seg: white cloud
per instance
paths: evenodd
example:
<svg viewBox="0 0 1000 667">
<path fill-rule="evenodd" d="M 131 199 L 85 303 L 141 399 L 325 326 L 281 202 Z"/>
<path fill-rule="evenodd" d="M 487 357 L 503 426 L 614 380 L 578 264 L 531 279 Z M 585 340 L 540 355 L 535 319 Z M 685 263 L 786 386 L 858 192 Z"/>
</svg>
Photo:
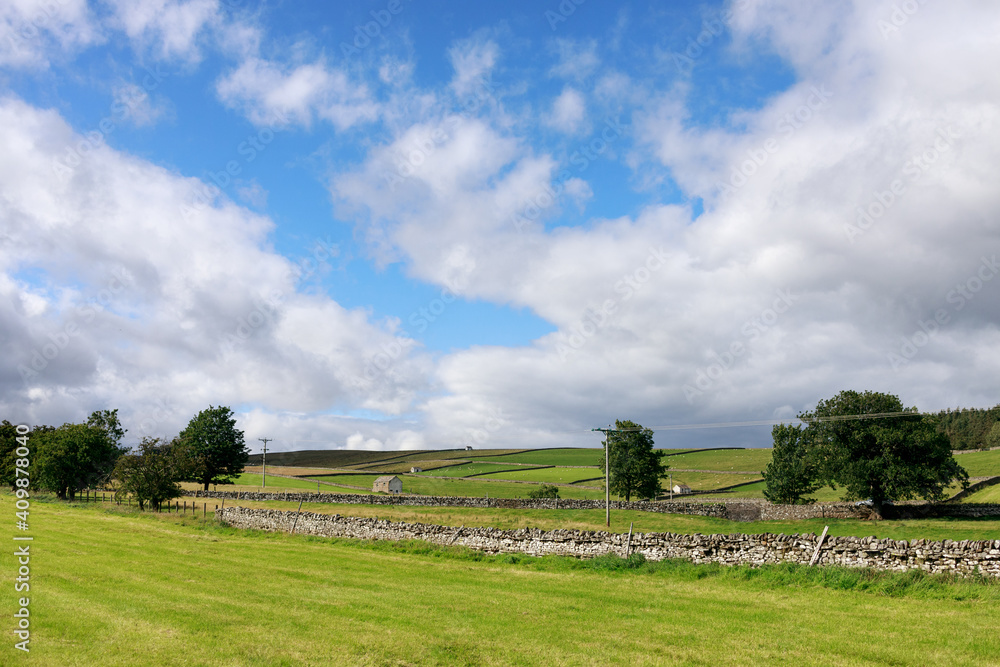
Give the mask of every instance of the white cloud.
<svg viewBox="0 0 1000 667">
<path fill-rule="evenodd" d="M 326 297 L 304 294 L 297 289 L 296 265 L 267 249 L 273 222 L 225 200 L 190 208 L 205 185 L 102 146 L 92 146 L 72 167 L 53 168 L 69 147 L 83 144 L 58 115 L 9 98 L 0 103 L 0 141 L 9 148 L 0 166 L 0 214 L 6 235 L 0 249 L 0 325 L 4 358 L 0 411 L 38 424 L 77 418 L 100 406 L 120 407 L 129 423 L 152 419 L 149 434 L 174 434 L 194 413 L 210 404 L 254 405 L 268 413 L 365 409 L 391 414 L 407 410 L 426 381 L 428 366 L 412 342 L 398 334 L 394 322 L 372 323 L 368 311 L 345 308 Z M 388 369 L 373 368 L 371 361 L 388 348 L 395 352 Z M 350 433 L 330 426 L 319 430 L 342 439 Z M 31 268 L 31 280 L 20 273 Z"/>
<path fill-rule="evenodd" d="M 153 99 L 145 89 L 132 83 L 124 83 L 115 87 L 113 95 L 113 103 L 112 108 L 122 110 L 123 118 L 138 127 L 145 127 L 154 125 L 159 120 L 170 113 L 169 103 L 163 98 Z"/>
<path fill-rule="evenodd" d="M 494 41 L 477 37 L 458 41 L 447 51 L 454 70 L 454 74 L 451 85 L 456 95 L 460 98 L 467 96 L 480 85 L 480 80 L 490 75 L 500 55 L 499 47 Z"/>
<path fill-rule="evenodd" d="M 552 109 L 546 119 L 547 124 L 560 131 L 567 134 L 575 134 L 579 132 L 584 122 L 586 111 L 585 101 L 582 94 L 573 88 L 566 87 L 554 102 Z"/>
<path fill-rule="evenodd" d="M 551 49 L 557 56 L 558 62 L 548 71 L 551 76 L 578 81 L 582 80 L 590 76 L 600 65 L 600 59 L 597 54 L 597 41 L 593 39 L 579 42 L 570 39 L 560 38 L 553 42 Z"/>
<path fill-rule="evenodd" d="M 140 2 L 133 0 L 106 0 L 113 8 L 112 24 L 124 31 L 140 52 L 151 51 L 158 59 L 197 62 L 202 58 L 198 40 L 205 30 L 220 22 L 219 0 L 144 0 Z"/>
<path fill-rule="evenodd" d="M 730 126 L 704 127 L 691 122 L 686 88 L 661 91 L 636 118 L 637 151 L 632 158 L 639 180 L 651 181 L 667 169 L 686 195 L 705 198 L 706 210 L 694 223 L 686 206 L 651 205 L 635 215 L 546 231 L 537 223 L 518 230 L 510 217 L 536 205 L 538 221 L 553 220 L 565 197 L 550 197 L 560 165 L 530 149 L 532 136 L 477 123 L 473 150 L 446 157 L 455 137 L 435 143 L 435 153 L 393 188 L 384 177 L 404 147 L 400 142 L 373 150 L 364 167 L 334 179 L 334 197 L 358 212 L 359 225 L 409 264 L 414 275 L 447 285 L 449 262 L 464 267 L 464 296 L 529 308 L 559 330 L 521 347 L 480 346 L 443 356 L 435 377 L 444 393 L 423 403 L 430 438 L 461 442 L 499 411 L 506 425 L 489 432 L 491 445 L 586 443 L 585 428 L 625 416 L 649 425 L 782 417 L 846 388 L 890 391 L 923 409 L 994 403 L 1000 359 L 1000 301 L 994 293 L 993 253 L 1000 255 L 1000 197 L 989 175 L 1000 158 L 1000 83 L 986 70 L 1000 55 L 997 42 L 968 36 L 995 33 L 1000 14 L 975 2 L 924 6 L 902 28 L 883 37 L 877 21 L 893 12 L 891 3 L 836 4 L 817 13 L 790 0 L 740 14 L 734 22 L 738 50 L 748 37 L 771 39 L 800 75 L 798 82 L 757 109 L 740 114 Z M 948 319 L 929 335 L 914 335 L 941 310 Z M 850 242 L 860 206 L 872 218 Z M 732 431 L 718 437 L 740 445 L 749 435 Z M 912 349 L 911 357 L 894 370 L 891 359 Z M 960 290 L 980 289 L 958 309 Z M 449 169 L 466 177 L 440 179 L 436 172 Z"/>
<path fill-rule="evenodd" d="M 292 121 L 309 126 L 315 117 L 329 122 L 339 129 L 346 129 L 356 124 L 375 120 L 379 113 L 379 105 L 371 96 L 366 86 L 351 81 L 345 72 L 328 66 L 322 61 L 304 64 L 283 66 L 271 61 L 250 57 L 217 83 L 217 92 L 221 100 L 229 106 L 241 109 L 251 121 L 257 124 L 273 123 L 275 118 L 289 117 Z"/>
<path fill-rule="evenodd" d="M 52 57 L 69 57 L 85 47 L 101 41 L 102 37 L 88 9 L 86 0 L 64 0 L 60 2 L 52 2 L 45 0 L 10 0 L 0 4 L 0 66 L 35 69 L 47 68 Z"/>
</svg>

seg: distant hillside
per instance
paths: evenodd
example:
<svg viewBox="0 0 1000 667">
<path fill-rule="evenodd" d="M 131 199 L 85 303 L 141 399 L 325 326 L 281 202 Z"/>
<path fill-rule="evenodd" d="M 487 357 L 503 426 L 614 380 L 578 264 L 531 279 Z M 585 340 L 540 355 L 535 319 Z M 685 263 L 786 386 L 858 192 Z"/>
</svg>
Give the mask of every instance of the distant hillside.
<svg viewBox="0 0 1000 667">
<path fill-rule="evenodd" d="M 267 464 L 276 466 L 338 468 L 374 464 L 384 462 L 398 462 L 406 460 L 466 458 L 470 455 L 483 456 L 490 450 L 482 450 L 471 452 L 461 449 L 439 450 L 372 451 L 364 450 L 309 450 L 269 453 L 267 457 Z M 261 454 L 254 454 L 249 457 L 248 465 L 261 465 Z M 495 450 L 500 453 L 516 452 L 524 450 Z"/>
</svg>

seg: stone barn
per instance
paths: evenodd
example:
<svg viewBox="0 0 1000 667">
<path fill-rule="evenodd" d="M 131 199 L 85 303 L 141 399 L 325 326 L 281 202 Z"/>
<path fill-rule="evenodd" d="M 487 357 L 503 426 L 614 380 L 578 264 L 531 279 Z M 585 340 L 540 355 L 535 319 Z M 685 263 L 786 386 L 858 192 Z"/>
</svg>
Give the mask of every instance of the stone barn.
<svg viewBox="0 0 1000 667">
<path fill-rule="evenodd" d="M 382 492 L 392 494 L 400 494 L 402 491 L 402 482 L 397 476 L 394 475 L 390 476 L 382 476 L 377 478 L 374 483 L 373 488 L 373 492 Z"/>
<path fill-rule="evenodd" d="M 416 474 L 414 473 L 419 473 L 423 471 L 423 469 L 419 467 L 411 467 L 410 472 Z"/>
<path fill-rule="evenodd" d="M 672 492 L 675 494 L 681 494 L 679 495 L 688 494 L 692 494 L 692 488 L 685 484 L 677 483 L 672 488 Z"/>
</svg>

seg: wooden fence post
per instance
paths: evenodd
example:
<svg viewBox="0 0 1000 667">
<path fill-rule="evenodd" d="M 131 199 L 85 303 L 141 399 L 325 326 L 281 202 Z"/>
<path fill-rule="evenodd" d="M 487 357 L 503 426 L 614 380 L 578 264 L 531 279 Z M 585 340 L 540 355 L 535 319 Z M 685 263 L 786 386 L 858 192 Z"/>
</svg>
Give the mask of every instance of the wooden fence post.
<svg viewBox="0 0 1000 667">
<path fill-rule="evenodd" d="M 302 502 L 301 498 L 300 501 L 293 525 L 293 526 L 289 534 L 292 535 L 294 532 L 295 528 L 297 524 L 298 517 L 301 510 Z"/>
<path fill-rule="evenodd" d="M 824 530 L 818 541 L 813 555 L 809 564 L 811 566 L 815 565 L 819 558 L 820 550 L 823 543 L 827 535 L 828 530 L 829 526 L 825 526 Z"/>
</svg>

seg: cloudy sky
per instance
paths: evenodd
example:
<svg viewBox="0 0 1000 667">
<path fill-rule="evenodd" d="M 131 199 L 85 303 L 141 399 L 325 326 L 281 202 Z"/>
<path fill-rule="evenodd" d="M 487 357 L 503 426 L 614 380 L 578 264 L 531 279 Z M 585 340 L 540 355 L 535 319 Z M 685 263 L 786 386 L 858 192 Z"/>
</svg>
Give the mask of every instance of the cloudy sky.
<svg viewBox="0 0 1000 667">
<path fill-rule="evenodd" d="M 1000 403 L 1000 219 L 1000 39 L 1000 6 L 992 0 L 735 0 L 731 2 L 462 2 L 394 0 L 348 3 L 216 0 L 9 0 L 0 8 L 0 414 L 14 422 L 57 424 L 82 420 L 94 409 L 119 408 L 129 438 L 175 435 L 199 409 L 231 405 L 255 452 L 264 436 L 272 449 L 598 446 L 594 428 L 624 417 L 655 428 L 659 446 L 767 445 L 770 427 L 672 429 L 668 426 L 786 419 L 843 389 L 886 391 L 925 411 Z"/>
</svg>

